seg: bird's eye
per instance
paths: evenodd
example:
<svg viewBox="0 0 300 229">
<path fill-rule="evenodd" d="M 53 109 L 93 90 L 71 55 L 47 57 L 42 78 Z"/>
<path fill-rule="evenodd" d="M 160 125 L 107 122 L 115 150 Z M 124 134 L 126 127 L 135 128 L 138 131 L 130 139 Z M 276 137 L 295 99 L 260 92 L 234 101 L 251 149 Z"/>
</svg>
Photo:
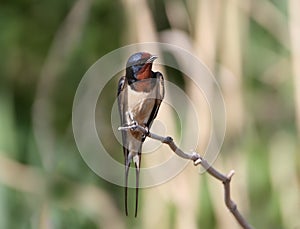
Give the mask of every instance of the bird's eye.
<svg viewBox="0 0 300 229">
<path fill-rule="evenodd" d="M 139 60 L 137 64 L 139 66 L 143 66 L 145 63 L 145 61 L 143 60 Z"/>
<path fill-rule="evenodd" d="M 143 63 L 139 63 L 134 66 L 139 69 L 140 69 L 145 65 Z"/>
</svg>

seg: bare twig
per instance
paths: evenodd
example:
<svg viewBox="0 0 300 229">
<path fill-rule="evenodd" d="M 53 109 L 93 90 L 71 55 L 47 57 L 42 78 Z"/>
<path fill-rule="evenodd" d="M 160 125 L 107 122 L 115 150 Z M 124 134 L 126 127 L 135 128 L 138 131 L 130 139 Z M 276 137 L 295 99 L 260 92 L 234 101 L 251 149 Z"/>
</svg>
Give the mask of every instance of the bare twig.
<svg viewBox="0 0 300 229">
<path fill-rule="evenodd" d="M 234 170 L 231 170 L 228 175 L 224 175 L 211 166 L 208 162 L 197 153 L 196 152 L 190 153 L 183 152 L 175 143 L 171 136 L 164 137 L 150 132 L 148 129 L 134 123 L 134 124 L 124 127 L 119 127 L 119 130 L 126 130 L 133 129 L 138 130 L 144 134 L 144 135 L 168 145 L 174 153 L 175 153 L 179 156 L 185 159 L 193 160 L 195 166 L 200 165 L 212 176 L 222 182 L 224 186 L 224 200 L 227 207 L 241 226 L 246 229 L 252 229 L 251 226 L 241 214 L 238 209 L 236 205 L 231 198 L 230 191 L 230 185 L 231 179 L 234 174 Z"/>
</svg>

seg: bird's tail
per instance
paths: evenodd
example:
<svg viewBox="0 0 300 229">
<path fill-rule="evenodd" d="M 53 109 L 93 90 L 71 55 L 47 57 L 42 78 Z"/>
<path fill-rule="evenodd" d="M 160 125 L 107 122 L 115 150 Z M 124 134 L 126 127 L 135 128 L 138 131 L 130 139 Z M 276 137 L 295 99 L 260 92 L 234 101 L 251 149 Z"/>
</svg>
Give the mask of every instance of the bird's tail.
<svg viewBox="0 0 300 229">
<path fill-rule="evenodd" d="M 132 156 L 132 155 L 130 152 L 129 154 L 125 161 L 125 212 L 127 217 L 128 215 L 128 182 L 129 170 L 132 158 L 133 160 L 135 165 L 136 173 L 136 196 L 135 213 L 135 217 L 137 217 L 138 207 L 138 200 L 139 182 L 140 165 L 141 159 L 141 155 L 139 152 L 138 155 Z"/>
<path fill-rule="evenodd" d="M 138 201 L 139 197 L 138 199 L 139 186 L 139 182 L 140 166 L 141 158 L 141 154 L 139 153 L 136 158 L 138 159 L 136 161 L 134 157 L 134 161 L 136 170 L 136 198 L 135 213 L 135 217 L 137 217 L 138 207 Z"/>
<path fill-rule="evenodd" d="M 127 158 L 125 158 L 125 212 L 127 217 L 128 215 L 128 204 L 127 200 L 128 198 L 128 179 L 129 171 L 131 160 L 130 160 Z"/>
</svg>

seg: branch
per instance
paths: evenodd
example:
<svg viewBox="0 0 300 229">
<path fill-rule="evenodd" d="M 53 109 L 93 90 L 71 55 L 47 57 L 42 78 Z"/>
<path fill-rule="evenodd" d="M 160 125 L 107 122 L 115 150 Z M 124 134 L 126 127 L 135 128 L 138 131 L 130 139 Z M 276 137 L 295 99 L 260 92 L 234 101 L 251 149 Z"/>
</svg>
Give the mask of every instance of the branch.
<svg viewBox="0 0 300 229">
<path fill-rule="evenodd" d="M 214 168 L 203 158 L 199 154 L 195 152 L 191 153 L 185 153 L 175 144 L 173 139 L 169 136 L 165 137 L 152 133 L 146 128 L 145 128 L 135 123 L 124 127 L 119 127 L 118 130 L 128 130 L 130 129 L 134 130 L 138 130 L 144 134 L 144 135 L 168 145 L 174 153 L 175 153 L 179 156 L 185 159 L 193 160 L 195 166 L 200 165 L 212 176 L 222 182 L 224 186 L 224 200 L 227 207 L 241 226 L 245 229 L 252 229 L 251 226 L 241 214 L 238 209 L 236 205 L 231 198 L 230 191 L 230 185 L 231 179 L 234 174 L 234 170 L 231 170 L 227 176 L 221 173 Z"/>
</svg>

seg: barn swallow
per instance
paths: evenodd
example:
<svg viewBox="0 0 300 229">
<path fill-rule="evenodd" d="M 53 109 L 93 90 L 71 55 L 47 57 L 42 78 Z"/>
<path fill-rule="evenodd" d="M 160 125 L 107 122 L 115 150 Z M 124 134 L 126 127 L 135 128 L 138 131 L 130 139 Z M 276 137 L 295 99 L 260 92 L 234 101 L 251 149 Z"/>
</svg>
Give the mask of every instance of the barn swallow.
<svg viewBox="0 0 300 229">
<path fill-rule="evenodd" d="M 153 72 L 152 67 L 153 61 L 158 57 L 146 52 L 138 52 L 129 57 L 126 66 L 126 74 L 119 80 L 118 91 L 118 102 L 121 121 L 121 126 L 124 127 L 134 124 L 140 125 L 149 130 L 153 122 L 156 117 L 161 103 L 164 97 L 164 82 L 163 75 L 159 72 Z M 136 173 L 136 194 L 135 217 L 137 216 L 138 202 L 139 175 L 141 163 L 141 159 L 142 145 L 146 138 L 146 136 L 138 130 L 133 128 L 129 129 L 121 128 L 122 133 L 123 149 L 125 161 L 125 212 L 128 216 L 127 197 L 128 175 L 131 162 L 134 162 Z"/>
</svg>

